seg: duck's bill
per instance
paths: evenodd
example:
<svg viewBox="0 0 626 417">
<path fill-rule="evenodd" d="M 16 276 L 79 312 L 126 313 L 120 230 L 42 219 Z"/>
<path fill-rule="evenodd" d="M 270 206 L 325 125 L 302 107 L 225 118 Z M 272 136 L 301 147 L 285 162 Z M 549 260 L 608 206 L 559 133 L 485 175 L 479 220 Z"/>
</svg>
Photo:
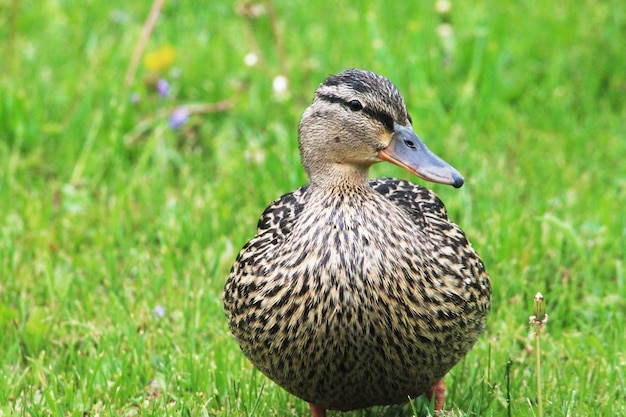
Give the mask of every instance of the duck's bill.
<svg viewBox="0 0 626 417">
<path fill-rule="evenodd" d="M 427 148 L 410 126 L 402 126 L 395 123 L 391 141 L 387 147 L 379 151 L 378 155 L 380 159 L 390 162 L 403 168 L 417 176 L 427 181 L 444 184 L 451 185 L 457 188 L 461 187 L 464 182 L 464 178 L 458 171 Z"/>
</svg>

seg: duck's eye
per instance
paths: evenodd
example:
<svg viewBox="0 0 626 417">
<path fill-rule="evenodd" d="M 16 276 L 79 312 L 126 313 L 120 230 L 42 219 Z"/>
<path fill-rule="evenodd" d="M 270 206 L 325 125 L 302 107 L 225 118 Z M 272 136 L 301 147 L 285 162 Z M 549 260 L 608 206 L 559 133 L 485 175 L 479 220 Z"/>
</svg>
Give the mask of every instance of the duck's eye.
<svg viewBox="0 0 626 417">
<path fill-rule="evenodd" d="M 411 149 L 416 149 L 416 146 L 414 142 L 409 140 L 405 140 L 404 142 L 407 147 Z"/>
<path fill-rule="evenodd" d="M 363 104 L 358 100 L 355 99 L 348 102 L 348 107 L 353 111 L 359 111 L 363 109 Z"/>
</svg>

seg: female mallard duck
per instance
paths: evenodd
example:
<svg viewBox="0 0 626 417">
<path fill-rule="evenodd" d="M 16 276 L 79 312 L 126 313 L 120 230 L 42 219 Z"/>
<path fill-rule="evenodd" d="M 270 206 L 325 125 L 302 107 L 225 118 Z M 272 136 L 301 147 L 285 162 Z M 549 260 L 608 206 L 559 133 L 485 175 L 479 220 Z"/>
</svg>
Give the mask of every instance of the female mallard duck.
<svg viewBox="0 0 626 417">
<path fill-rule="evenodd" d="M 406 181 L 386 178 L 368 181 L 369 166 L 387 160 L 426 180 L 461 187 L 464 179 L 455 169 L 432 153 L 415 134 L 401 94 L 388 79 L 368 71 L 351 69 L 326 79 L 317 90 L 312 105 L 305 111 L 299 129 L 299 143 L 303 165 L 311 183 L 274 201 L 261 216 L 256 236 L 243 247 L 233 266 L 224 289 L 224 303 L 229 326 L 242 351 L 258 369 L 289 392 L 308 402 L 314 417 L 325 416 L 326 409 L 346 410 L 400 403 L 425 393 L 435 396 L 435 408 L 443 408 L 443 377 L 470 349 L 484 329 L 490 306 L 490 282 L 481 260 L 457 225 L 448 220 L 445 207 L 436 195 L 425 188 Z"/>
</svg>

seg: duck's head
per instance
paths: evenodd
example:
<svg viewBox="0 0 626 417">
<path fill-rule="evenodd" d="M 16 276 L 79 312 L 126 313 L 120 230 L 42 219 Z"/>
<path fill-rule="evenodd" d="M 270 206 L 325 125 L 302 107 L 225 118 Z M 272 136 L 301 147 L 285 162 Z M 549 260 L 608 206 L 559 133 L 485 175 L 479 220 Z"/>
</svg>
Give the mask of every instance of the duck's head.
<svg viewBox="0 0 626 417">
<path fill-rule="evenodd" d="M 313 103 L 304 113 L 299 129 L 299 144 L 303 165 L 312 183 L 322 182 L 350 178 L 367 178 L 367 171 L 372 164 L 383 161 L 391 162 L 428 181 L 462 187 L 464 180 L 459 172 L 429 150 L 415 133 L 402 96 L 397 89 L 387 78 L 365 70 L 349 69 L 328 78 L 317 89 Z"/>
</svg>

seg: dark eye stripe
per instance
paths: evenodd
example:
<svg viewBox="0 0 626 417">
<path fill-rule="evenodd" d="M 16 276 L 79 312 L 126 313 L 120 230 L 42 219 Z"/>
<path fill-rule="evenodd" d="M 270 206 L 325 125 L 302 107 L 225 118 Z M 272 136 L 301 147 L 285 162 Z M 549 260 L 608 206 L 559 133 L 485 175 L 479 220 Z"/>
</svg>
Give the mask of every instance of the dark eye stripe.
<svg viewBox="0 0 626 417">
<path fill-rule="evenodd" d="M 324 101 L 332 103 L 336 103 L 344 105 L 347 103 L 345 101 L 336 96 L 324 94 L 318 94 L 318 97 Z"/>
<path fill-rule="evenodd" d="M 361 111 L 368 115 L 370 117 L 382 123 L 389 132 L 393 131 L 394 127 L 394 121 L 392 117 L 387 112 L 374 110 L 368 107 L 364 107 Z M 332 103 L 337 103 L 349 108 L 351 107 L 348 102 L 338 97 L 333 95 L 323 94 L 318 94 L 318 96 L 321 100 Z"/>
<path fill-rule="evenodd" d="M 394 130 L 394 121 L 392 117 L 388 113 L 381 111 L 376 111 L 368 108 L 364 108 L 363 111 L 371 117 L 376 120 L 380 121 L 390 133 Z"/>
</svg>

